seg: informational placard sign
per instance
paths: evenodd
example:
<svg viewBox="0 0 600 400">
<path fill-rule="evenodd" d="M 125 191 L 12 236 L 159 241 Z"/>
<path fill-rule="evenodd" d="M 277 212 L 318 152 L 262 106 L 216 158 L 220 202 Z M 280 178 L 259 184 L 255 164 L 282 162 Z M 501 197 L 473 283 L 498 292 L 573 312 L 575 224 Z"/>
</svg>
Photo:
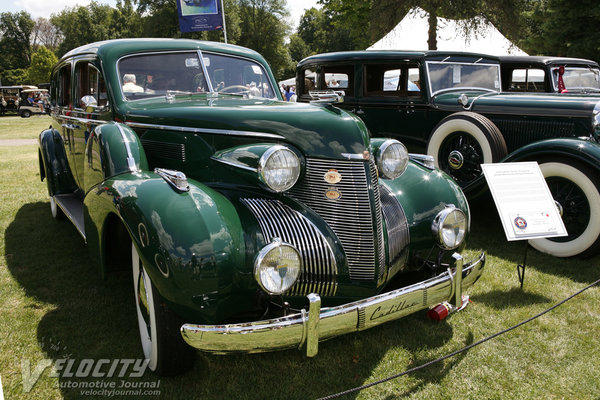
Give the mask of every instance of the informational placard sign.
<svg viewBox="0 0 600 400">
<path fill-rule="evenodd" d="M 519 162 L 509 163 L 482 164 L 483 171 L 500 216 L 503 227 L 508 241 L 565 236 L 568 235 L 559 212 L 537 162 Z"/>
<path fill-rule="evenodd" d="M 178 13 L 181 32 L 190 32 L 212 30 L 220 30 L 224 27 L 222 4 L 220 0 L 177 0 Z"/>
</svg>

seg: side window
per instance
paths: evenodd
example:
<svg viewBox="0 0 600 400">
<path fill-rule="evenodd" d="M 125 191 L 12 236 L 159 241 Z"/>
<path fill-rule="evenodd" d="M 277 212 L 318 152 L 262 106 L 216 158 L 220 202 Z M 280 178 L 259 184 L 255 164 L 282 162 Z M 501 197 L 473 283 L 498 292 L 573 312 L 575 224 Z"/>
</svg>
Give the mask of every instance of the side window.
<svg viewBox="0 0 600 400">
<path fill-rule="evenodd" d="M 417 96 L 421 96 L 420 83 L 420 74 L 418 66 L 415 64 L 389 65 L 367 65 L 365 68 L 365 92 L 367 96 L 378 97 L 394 97 Z"/>
<path fill-rule="evenodd" d="M 86 104 L 100 106 L 106 106 L 108 102 L 107 99 L 106 87 L 100 71 L 87 61 L 76 63 L 75 72 L 77 85 L 76 90 L 76 97 L 77 107 L 84 108 Z"/>
<path fill-rule="evenodd" d="M 321 85 L 322 89 L 327 90 L 344 90 L 346 97 L 354 97 L 354 65 L 347 65 L 345 66 L 326 66 L 322 68 L 322 74 L 321 74 L 323 81 Z"/>
<path fill-rule="evenodd" d="M 71 106 L 71 98 L 70 94 L 71 84 L 71 65 L 66 65 L 59 70 L 58 75 L 57 90 L 56 97 L 58 106 Z"/>
<path fill-rule="evenodd" d="M 316 72 L 311 69 L 307 68 L 307 69 L 303 70 L 301 75 L 303 78 L 303 87 L 302 94 L 308 95 L 310 91 L 316 90 L 317 88 L 316 81 L 317 83 L 317 76 Z"/>
<path fill-rule="evenodd" d="M 544 79 L 545 75 L 544 70 L 540 69 L 515 69 L 512 71 L 511 80 L 509 91 L 528 92 L 545 92 L 544 83 Z"/>
</svg>

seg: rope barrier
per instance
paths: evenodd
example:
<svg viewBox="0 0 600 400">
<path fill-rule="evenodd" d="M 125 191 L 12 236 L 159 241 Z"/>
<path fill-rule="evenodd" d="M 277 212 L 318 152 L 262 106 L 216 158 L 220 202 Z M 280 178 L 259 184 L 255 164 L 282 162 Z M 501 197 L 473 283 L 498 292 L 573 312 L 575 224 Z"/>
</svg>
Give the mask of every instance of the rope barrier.
<svg viewBox="0 0 600 400">
<path fill-rule="evenodd" d="M 350 389 L 334 394 L 319 398 L 318 400 L 327 400 L 336 398 L 372 387 L 414 372 L 469 350 L 474 347 L 515 329 L 540 317 L 545 314 L 555 309 L 583 292 L 600 283 L 600 279 L 580 290 L 563 300 L 549 308 L 513 326 L 503 330 L 460 349 L 439 358 L 397 374 L 374 382 Z"/>
</svg>

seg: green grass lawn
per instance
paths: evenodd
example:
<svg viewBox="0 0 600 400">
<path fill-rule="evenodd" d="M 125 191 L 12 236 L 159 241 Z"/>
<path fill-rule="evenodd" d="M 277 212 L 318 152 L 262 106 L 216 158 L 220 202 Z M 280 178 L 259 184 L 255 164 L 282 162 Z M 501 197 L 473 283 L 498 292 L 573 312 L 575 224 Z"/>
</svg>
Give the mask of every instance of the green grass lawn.
<svg viewBox="0 0 600 400">
<path fill-rule="evenodd" d="M 557 259 L 529 250 L 524 289 L 520 290 L 515 265 L 521 262 L 525 247 L 523 242 L 506 242 L 495 210 L 488 202 L 473 206 L 474 217 L 467 258 L 473 258 L 482 249 L 488 253 L 487 271 L 470 293 L 473 304 L 439 324 L 427 320 L 424 312 L 363 332 L 343 336 L 321 344 L 318 356 L 309 360 L 298 350 L 256 355 L 215 356 L 198 353 L 194 370 L 176 378 L 160 378 L 160 396 L 170 399 L 314 399 L 379 380 L 449 353 L 513 325 L 540 312 L 600 278 L 600 257 L 584 260 Z M 69 222 L 52 220 L 45 182 L 40 182 L 36 145 L 0 146 L 0 373 L 5 399 L 24 399 L 81 398 L 80 391 L 62 387 L 65 378 L 52 377 L 49 369 L 45 369 L 29 393 L 24 392 L 23 371 L 32 371 L 44 359 L 135 359 L 141 357 L 130 276 L 127 272 L 114 273 L 103 282 L 92 265 L 83 241 Z M 349 399 L 600 399 L 600 288 L 594 287 L 557 309 L 526 325 L 447 360 L 407 376 L 343 397 Z M 37 116 L 29 119 L 0 117 L 0 139 L 35 139 L 40 131 L 50 124 L 50 118 Z M 155 382 L 159 379 L 147 371 L 137 382 Z M 121 383 L 119 378 L 79 378 L 85 380 Z"/>
</svg>

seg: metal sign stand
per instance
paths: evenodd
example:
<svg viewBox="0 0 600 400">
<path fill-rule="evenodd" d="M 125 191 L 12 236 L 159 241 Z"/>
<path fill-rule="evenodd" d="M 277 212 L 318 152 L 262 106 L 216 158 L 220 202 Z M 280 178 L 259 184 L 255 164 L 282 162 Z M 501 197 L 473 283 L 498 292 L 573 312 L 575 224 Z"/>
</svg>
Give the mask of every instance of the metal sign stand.
<svg viewBox="0 0 600 400">
<path fill-rule="evenodd" d="M 523 289 L 524 280 L 525 272 L 527 257 L 528 242 L 526 239 L 525 244 L 525 249 L 524 253 L 523 264 L 517 264 L 517 271 L 518 277 L 520 284 L 520 288 Z"/>
</svg>

